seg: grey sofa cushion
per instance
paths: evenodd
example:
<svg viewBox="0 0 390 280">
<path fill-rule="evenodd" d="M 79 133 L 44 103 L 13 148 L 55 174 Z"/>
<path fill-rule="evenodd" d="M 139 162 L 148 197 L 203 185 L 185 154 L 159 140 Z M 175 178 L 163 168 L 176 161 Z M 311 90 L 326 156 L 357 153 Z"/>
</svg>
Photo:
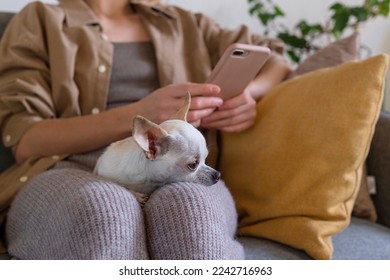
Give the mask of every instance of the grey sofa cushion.
<svg viewBox="0 0 390 280">
<path fill-rule="evenodd" d="M 353 218 L 349 227 L 344 231 L 333 237 L 334 249 L 334 259 L 343 260 L 380 260 L 378 259 L 386 260 L 390 260 L 390 228 L 381 225 L 377 223 L 373 223 L 369 221 L 356 218 Z"/>
<path fill-rule="evenodd" d="M 292 248 L 288 246 L 262 238 L 246 237 L 240 237 L 239 242 L 244 245 L 245 257 L 248 260 L 307 260 L 311 259 L 305 252 L 298 250 Z"/>
<path fill-rule="evenodd" d="M 347 229 L 333 237 L 334 251 L 333 260 L 366 260 L 385 259 L 390 260 L 390 228 L 365 220 L 357 218 L 352 218 L 351 223 Z M 238 239 L 244 246 L 246 259 L 277 260 L 304 260 L 311 259 L 307 254 L 302 251 L 294 249 L 285 245 L 271 241 L 257 238 L 242 237 Z"/>
</svg>

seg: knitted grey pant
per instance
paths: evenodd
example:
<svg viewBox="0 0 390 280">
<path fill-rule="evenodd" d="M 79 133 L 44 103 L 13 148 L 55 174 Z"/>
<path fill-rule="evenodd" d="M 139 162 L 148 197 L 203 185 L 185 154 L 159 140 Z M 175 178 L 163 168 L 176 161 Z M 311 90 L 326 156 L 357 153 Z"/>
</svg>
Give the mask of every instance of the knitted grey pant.
<svg viewBox="0 0 390 280">
<path fill-rule="evenodd" d="M 163 186 L 154 192 L 142 211 L 139 204 L 131 193 L 119 185 L 96 176 L 85 170 L 65 168 L 45 172 L 35 177 L 16 197 L 9 212 L 6 229 L 9 252 L 13 257 L 20 259 L 186 259 L 240 259 L 244 257 L 242 246 L 234 239 L 237 218 L 232 197 L 222 182 L 210 187 L 187 183 L 179 183 Z"/>
</svg>

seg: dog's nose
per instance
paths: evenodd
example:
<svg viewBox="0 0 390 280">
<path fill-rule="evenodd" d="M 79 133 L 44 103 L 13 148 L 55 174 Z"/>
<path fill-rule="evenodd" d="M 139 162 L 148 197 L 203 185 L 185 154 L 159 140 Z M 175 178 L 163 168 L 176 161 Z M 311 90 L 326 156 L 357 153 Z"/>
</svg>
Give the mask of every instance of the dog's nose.
<svg viewBox="0 0 390 280">
<path fill-rule="evenodd" d="M 221 174 L 220 172 L 216 171 L 215 171 L 212 176 L 214 183 L 215 184 L 220 180 Z"/>
</svg>

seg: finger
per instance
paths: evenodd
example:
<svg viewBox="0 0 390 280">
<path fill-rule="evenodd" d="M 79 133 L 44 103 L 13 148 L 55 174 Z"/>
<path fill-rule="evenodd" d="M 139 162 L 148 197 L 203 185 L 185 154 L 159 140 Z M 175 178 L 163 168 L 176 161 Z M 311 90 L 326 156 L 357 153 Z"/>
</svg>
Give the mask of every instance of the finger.
<svg viewBox="0 0 390 280">
<path fill-rule="evenodd" d="M 230 118 L 220 119 L 212 122 L 208 122 L 206 123 L 202 121 L 202 126 L 206 128 L 222 129 L 222 128 L 231 126 L 239 124 L 246 121 L 248 119 L 236 116 L 234 118 Z"/>
<path fill-rule="evenodd" d="M 199 110 L 208 108 L 212 108 L 215 109 L 223 104 L 223 100 L 221 98 L 217 97 L 195 97 L 191 100 L 191 104 L 190 109 L 193 110 Z"/>
<path fill-rule="evenodd" d="M 187 115 L 187 119 L 189 123 L 193 122 L 200 121 L 204 118 L 212 114 L 215 110 L 215 108 L 208 108 L 210 109 L 196 110 L 190 110 Z"/>
<path fill-rule="evenodd" d="M 220 87 L 216 85 L 210 84 L 191 84 L 187 89 L 193 97 L 198 96 L 215 96 L 219 94 L 220 92 Z"/>
<path fill-rule="evenodd" d="M 189 123 L 195 127 L 196 128 L 200 127 L 201 123 L 201 120 L 196 120 L 198 121 L 187 122 Z"/>
<path fill-rule="evenodd" d="M 246 122 L 254 122 L 257 114 L 256 110 L 247 109 L 246 105 L 241 107 L 233 110 L 220 112 L 218 111 L 214 112 L 210 117 L 207 117 L 202 120 L 202 126 L 209 128 L 213 128 L 220 129 L 224 127 L 234 126 Z M 238 110 L 241 113 L 237 113 Z"/>
<path fill-rule="evenodd" d="M 202 126 L 204 126 L 208 128 L 212 128 L 219 129 L 235 126 L 240 125 L 244 123 L 254 123 L 256 116 L 256 114 L 250 113 L 242 113 L 244 114 L 239 114 L 228 117 L 218 119 L 214 121 L 206 122 L 202 121 Z"/>
<path fill-rule="evenodd" d="M 233 121 L 230 119 L 225 119 L 227 120 L 222 120 L 215 122 L 211 124 L 206 124 L 201 123 L 201 127 L 211 129 L 217 129 L 221 131 L 230 132 L 236 132 L 244 130 L 248 128 L 254 124 L 254 120 L 249 120 L 247 119 L 240 121 L 237 119 Z"/>
<path fill-rule="evenodd" d="M 220 89 L 217 85 L 209 84 L 188 83 L 184 83 L 182 84 L 173 85 L 169 86 L 169 88 L 174 97 L 179 98 L 184 98 L 188 92 L 190 93 L 192 97 L 199 96 L 216 96 L 220 93 Z"/>
<path fill-rule="evenodd" d="M 242 106 L 227 110 L 221 110 L 220 107 L 214 112 L 209 116 L 204 118 L 203 121 L 205 123 L 210 123 L 221 120 L 229 119 L 233 117 L 238 117 L 239 115 L 243 115 L 247 114 L 249 119 L 249 116 L 250 118 L 252 114 L 250 114 L 250 108 L 247 106 Z"/>
<path fill-rule="evenodd" d="M 220 106 L 220 110 L 227 110 L 232 109 L 237 107 L 242 106 L 248 103 L 251 103 L 250 96 L 248 99 L 248 96 L 243 93 L 234 97 L 224 101 L 223 105 Z"/>
</svg>

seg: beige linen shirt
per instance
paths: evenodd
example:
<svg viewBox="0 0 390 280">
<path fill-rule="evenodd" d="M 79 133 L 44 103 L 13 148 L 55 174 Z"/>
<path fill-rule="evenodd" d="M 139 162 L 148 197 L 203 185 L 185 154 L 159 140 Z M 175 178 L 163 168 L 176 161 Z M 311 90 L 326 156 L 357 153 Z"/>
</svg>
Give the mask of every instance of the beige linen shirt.
<svg viewBox="0 0 390 280">
<path fill-rule="evenodd" d="M 104 34 L 97 18 L 83 0 L 63 0 L 57 5 L 44 4 L 39 2 L 29 4 L 12 19 L 0 43 L 0 124 L 2 139 L 5 146 L 14 149 L 25 132 L 36 123 L 44 119 L 64 118 L 98 113 L 105 110 L 112 64 L 113 48 L 108 38 Z M 148 5 L 139 3 L 133 4 L 151 37 L 156 53 L 159 81 L 161 86 L 184 82 L 204 82 L 227 46 L 234 42 L 240 42 L 267 46 L 278 53 L 282 52 L 282 44 L 278 41 L 252 34 L 244 25 L 234 30 L 223 29 L 211 19 L 201 14 L 195 14 L 177 7 L 160 5 Z M 31 178 L 49 168 L 68 155 L 52 155 L 54 156 L 31 159 L 22 164 L 13 166 L 0 175 L 0 223 L 4 224 L 6 212 L 16 194 Z"/>
</svg>

